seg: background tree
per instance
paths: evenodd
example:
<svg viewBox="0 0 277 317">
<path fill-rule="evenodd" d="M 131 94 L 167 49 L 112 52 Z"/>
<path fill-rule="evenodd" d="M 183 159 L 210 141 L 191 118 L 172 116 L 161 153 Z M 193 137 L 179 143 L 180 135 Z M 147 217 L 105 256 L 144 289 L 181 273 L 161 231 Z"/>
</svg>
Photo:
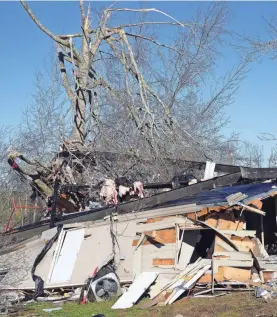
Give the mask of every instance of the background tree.
<svg viewBox="0 0 277 317">
<path fill-rule="evenodd" d="M 272 59 L 276 59 L 277 57 L 277 14 L 275 13 L 270 20 L 265 20 L 265 22 L 267 33 L 267 39 L 263 39 L 259 36 L 255 37 L 245 37 L 244 39 L 248 45 L 248 47 L 244 47 L 244 48 L 249 55 L 250 57 L 255 59 L 267 55 L 271 57 Z"/>
</svg>

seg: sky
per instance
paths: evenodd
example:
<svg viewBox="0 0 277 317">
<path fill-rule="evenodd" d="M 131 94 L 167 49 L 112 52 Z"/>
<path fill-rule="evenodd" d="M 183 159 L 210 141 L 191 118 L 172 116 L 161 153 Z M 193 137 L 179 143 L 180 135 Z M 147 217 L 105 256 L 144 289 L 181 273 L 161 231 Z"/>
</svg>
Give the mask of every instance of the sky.
<svg viewBox="0 0 277 317">
<path fill-rule="evenodd" d="M 0 56 L 0 67 L 1 71 L 0 82 L 0 125 L 17 125 L 21 120 L 22 111 L 30 104 L 36 73 L 43 70 L 44 65 L 53 47 L 52 41 L 42 32 L 36 26 L 24 10 L 19 2 L 10 2 L 0 1 L 0 19 L 1 23 L 0 34 L 1 41 Z M 227 135 L 233 131 L 240 134 L 240 139 L 262 144 L 264 148 L 265 156 L 269 155 L 271 146 L 275 144 L 274 142 L 261 142 L 258 137 L 263 131 L 277 136 L 277 60 L 273 60 L 266 56 L 263 60 L 252 64 L 246 78 L 242 81 L 236 94 L 234 103 L 225 110 L 230 119 L 229 125 L 223 131 Z M 230 17 L 227 26 L 231 31 L 250 36 L 258 36 L 267 39 L 268 35 L 265 23 L 263 18 L 268 19 L 277 11 L 277 2 L 256 1 L 238 2 L 227 2 L 230 12 Z M 73 1 L 47 2 L 39 2 L 33 1 L 28 3 L 31 9 L 44 25 L 48 27 L 53 33 L 74 33 L 79 32 L 79 14 L 78 3 Z M 154 7 L 164 11 L 180 20 L 187 19 L 195 12 L 198 6 L 206 6 L 208 2 L 175 2 L 171 1 L 155 2 L 138 2 L 134 1 L 121 3 L 125 7 Z M 217 74 L 223 74 L 231 68 L 237 61 L 237 57 L 230 48 L 223 48 L 223 58 L 217 62 Z M 104 6 L 110 6 L 110 2 L 92 2 L 92 7 L 98 9 Z"/>
</svg>

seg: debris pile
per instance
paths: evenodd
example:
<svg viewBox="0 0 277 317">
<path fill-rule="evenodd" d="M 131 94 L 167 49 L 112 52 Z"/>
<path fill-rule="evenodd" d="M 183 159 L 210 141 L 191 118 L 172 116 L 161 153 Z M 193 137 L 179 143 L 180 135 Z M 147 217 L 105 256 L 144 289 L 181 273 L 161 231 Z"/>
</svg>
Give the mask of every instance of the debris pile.
<svg viewBox="0 0 277 317">
<path fill-rule="evenodd" d="M 169 305 L 184 296 L 194 297 L 217 296 L 236 291 L 255 290 L 257 296 L 269 301 L 277 295 L 277 255 L 273 254 L 275 249 L 277 226 L 276 222 L 277 204 L 276 170 L 269 172 L 276 177 L 265 181 L 266 171 L 256 172 L 255 177 L 244 178 L 240 172 L 213 178 L 214 166 L 211 173 L 207 173 L 203 181 L 193 182 L 184 187 L 168 191 L 152 197 L 142 198 L 134 202 L 119 204 L 114 208 L 102 208 L 93 222 L 88 213 L 78 218 L 64 218 L 53 228 L 47 230 L 45 224 L 24 230 L 19 228 L 8 236 L 21 241 L 0 252 L 0 263 L 7 263 L 0 286 L 2 290 L 11 289 L 28 293 L 25 300 L 49 301 L 77 300 L 81 303 L 106 300 L 118 297 L 112 309 L 127 309 L 140 301 L 146 295 L 150 300 L 138 304 L 143 308 L 159 305 Z M 118 179 L 114 181 L 110 179 L 103 185 L 107 187 L 101 191 L 101 197 L 105 198 L 107 203 L 114 199 L 119 186 L 123 186 Z M 136 189 L 138 195 L 143 194 L 142 184 L 136 183 L 132 188 L 126 186 L 126 191 L 120 190 L 122 196 Z M 270 256 L 266 250 L 271 250 Z"/>
<path fill-rule="evenodd" d="M 102 207 L 106 205 L 116 205 L 120 203 L 141 198 L 155 194 L 161 190 L 168 190 L 182 187 L 197 183 L 203 174 L 200 170 L 203 163 L 191 162 L 182 171 L 180 167 L 181 161 L 169 159 L 164 163 L 164 170 L 157 173 L 152 162 L 136 158 L 129 155 L 121 155 L 116 153 L 81 151 L 68 149 L 65 142 L 61 148 L 61 152 L 57 154 L 49 164 L 43 164 L 37 160 L 30 160 L 21 153 L 9 149 L 8 162 L 11 167 L 19 176 L 30 184 L 32 191 L 30 198 L 32 202 L 36 201 L 45 212 L 40 215 L 40 219 L 48 219 L 54 206 L 57 217 L 60 218 L 65 214 L 69 214 Z M 213 173 L 214 166 L 210 163 L 205 172 L 204 178 L 205 180 L 211 169 Z M 154 180 L 165 181 L 162 183 L 153 183 Z M 193 174 L 199 175 L 198 180 Z"/>
</svg>

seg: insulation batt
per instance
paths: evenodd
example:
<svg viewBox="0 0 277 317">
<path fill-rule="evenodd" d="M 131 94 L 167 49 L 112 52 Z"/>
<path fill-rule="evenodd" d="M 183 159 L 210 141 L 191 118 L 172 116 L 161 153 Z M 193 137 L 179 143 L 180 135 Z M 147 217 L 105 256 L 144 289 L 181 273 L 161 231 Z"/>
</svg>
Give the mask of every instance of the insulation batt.
<svg viewBox="0 0 277 317">
<path fill-rule="evenodd" d="M 111 179 L 106 179 L 102 188 L 101 187 L 100 196 L 101 199 L 105 199 L 106 204 L 113 203 L 113 204 L 117 204 L 117 194 L 115 182 Z"/>
<path fill-rule="evenodd" d="M 142 198 L 144 197 L 143 190 L 143 186 L 142 182 L 138 181 L 137 181 L 133 183 L 134 192 L 137 193 L 138 191 L 138 197 Z"/>
</svg>

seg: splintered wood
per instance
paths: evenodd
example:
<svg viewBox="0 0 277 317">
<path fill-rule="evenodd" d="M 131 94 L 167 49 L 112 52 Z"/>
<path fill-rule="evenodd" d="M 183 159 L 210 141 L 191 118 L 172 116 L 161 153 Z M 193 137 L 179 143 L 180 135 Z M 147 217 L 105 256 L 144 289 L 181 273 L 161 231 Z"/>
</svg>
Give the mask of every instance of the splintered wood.
<svg viewBox="0 0 277 317">
<path fill-rule="evenodd" d="M 139 274 L 146 270 L 159 270 L 161 281 L 151 286 L 151 301 L 143 304 L 143 309 L 156 305 L 161 306 L 171 304 L 185 292 L 191 289 L 196 285 L 210 284 L 213 290 L 215 284 L 220 285 L 248 285 L 252 277 L 251 272 L 255 260 L 263 269 L 265 280 L 272 278 L 277 278 L 277 271 L 272 270 L 277 266 L 277 257 L 268 260 L 263 258 L 266 252 L 257 238 L 255 230 L 246 230 L 246 224 L 243 209 L 258 213 L 263 204 L 259 198 L 246 203 L 247 208 L 240 205 L 240 201 L 245 198 L 245 195 L 234 195 L 232 202 L 236 205 L 205 207 L 198 211 L 188 212 L 185 216 L 164 216 L 146 219 L 144 223 L 140 222 L 137 228 L 137 236 L 133 241 L 133 246 L 138 248 L 135 252 L 137 260 L 134 271 Z M 212 243 L 206 251 L 206 259 L 200 257 L 198 253 L 201 248 L 201 231 L 204 237 L 204 230 L 214 231 L 214 238 Z M 168 276 L 164 278 L 165 274 L 173 274 Z"/>
</svg>

